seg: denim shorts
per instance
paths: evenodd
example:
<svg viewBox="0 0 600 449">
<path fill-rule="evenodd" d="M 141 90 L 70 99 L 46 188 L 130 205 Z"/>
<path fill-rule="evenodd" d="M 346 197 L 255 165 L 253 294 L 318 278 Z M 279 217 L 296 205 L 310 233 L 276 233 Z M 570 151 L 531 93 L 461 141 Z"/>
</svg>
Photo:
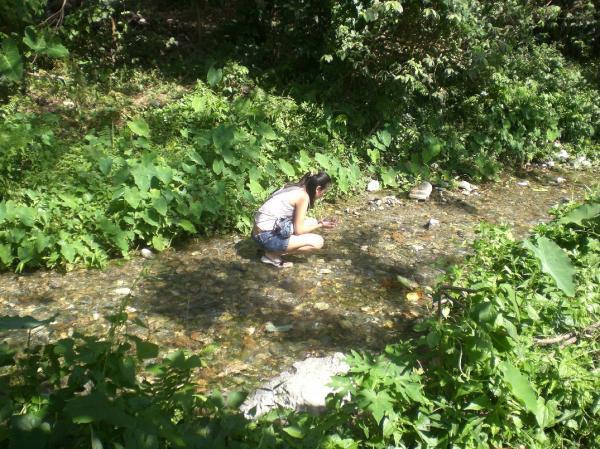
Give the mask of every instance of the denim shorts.
<svg viewBox="0 0 600 449">
<path fill-rule="evenodd" d="M 252 239 L 260 246 L 265 250 L 269 252 L 285 252 L 287 249 L 289 243 L 290 237 L 285 238 L 275 231 L 270 230 L 268 231 L 264 231 L 252 236 Z"/>
</svg>

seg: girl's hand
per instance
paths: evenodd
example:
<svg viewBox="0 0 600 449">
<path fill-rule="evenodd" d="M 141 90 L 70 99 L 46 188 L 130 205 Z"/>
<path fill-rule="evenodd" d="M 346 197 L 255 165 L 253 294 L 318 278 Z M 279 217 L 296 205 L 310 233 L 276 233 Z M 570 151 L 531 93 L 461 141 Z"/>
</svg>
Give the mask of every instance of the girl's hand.
<svg viewBox="0 0 600 449">
<path fill-rule="evenodd" d="M 329 229 L 334 228 L 337 224 L 337 222 L 332 220 L 323 220 L 319 221 L 323 228 Z"/>
</svg>

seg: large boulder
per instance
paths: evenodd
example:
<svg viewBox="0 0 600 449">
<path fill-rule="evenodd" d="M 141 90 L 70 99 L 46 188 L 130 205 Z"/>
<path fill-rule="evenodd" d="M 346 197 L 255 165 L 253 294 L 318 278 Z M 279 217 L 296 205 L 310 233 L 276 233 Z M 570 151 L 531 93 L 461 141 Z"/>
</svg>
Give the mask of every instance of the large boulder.
<svg viewBox="0 0 600 449">
<path fill-rule="evenodd" d="M 348 372 L 349 368 L 343 353 L 336 353 L 332 356 L 320 358 L 310 358 L 294 363 L 292 369 L 284 372 L 262 385 L 248 396 L 240 408 L 246 418 L 255 419 L 268 412 L 279 407 L 317 414 L 324 410 L 326 396 L 334 391 L 329 385 L 333 376 Z"/>
</svg>

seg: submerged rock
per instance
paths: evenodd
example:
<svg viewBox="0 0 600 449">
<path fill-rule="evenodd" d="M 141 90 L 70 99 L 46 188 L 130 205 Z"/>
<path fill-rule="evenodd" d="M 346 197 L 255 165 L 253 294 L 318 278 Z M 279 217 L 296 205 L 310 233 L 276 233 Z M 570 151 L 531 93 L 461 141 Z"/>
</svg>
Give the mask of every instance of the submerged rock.
<svg viewBox="0 0 600 449">
<path fill-rule="evenodd" d="M 431 193 L 433 188 L 431 183 L 425 181 L 420 184 L 412 189 L 409 193 L 409 198 L 413 199 L 422 200 L 427 200 Z"/>
<path fill-rule="evenodd" d="M 262 385 L 247 397 L 240 409 L 248 419 L 257 418 L 270 411 L 279 407 L 301 411 L 305 411 L 316 414 L 324 410 L 326 397 L 335 390 L 328 385 L 333 376 L 345 373 L 350 369 L 344 358 L 346 357 L 341 353 L 336 353 L 332 356 L 320 358 L 310 358 L 294 363 L 292 369 L 284 372 Z"/>
</svg>

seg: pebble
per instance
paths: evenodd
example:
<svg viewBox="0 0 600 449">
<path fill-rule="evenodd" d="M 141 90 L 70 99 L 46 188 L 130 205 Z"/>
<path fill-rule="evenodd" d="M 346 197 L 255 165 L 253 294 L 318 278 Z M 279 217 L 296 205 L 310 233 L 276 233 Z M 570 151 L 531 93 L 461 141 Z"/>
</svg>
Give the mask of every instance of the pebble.
<svg viewBox="0 0 600 449">
<path fill-rule="evenodd" d="M 148 259 L 153 259 L 155 255 L 154 254 L 149 248 L 144 248 L 141 250 L 141 254 L 143 258 Z"/>
<path fill-rule="evenodd" d="M 424 201 L 428 199 L 433 189 L 432 184 L 426 181 L 417 186 L 410 190 L 409 194 L 409 198 L 418 200 L 422 200 Z"/>
<path fill-rule="evenodd" d="M 427 229 L 431 229 L 440 225 L 440 221 L 434 218 L 430 218 L 426 224 L 425 226 Z"/>
<path fill-rule="evenodd" d="M 472 185 L 468 182 L 463 180 L 458 183 L 457 187 L 462 190 L 469 192 L 474 189 L 473 188 Z"/>
<path fill-rule="evenodd" d="M 361 251 L 366 252 L 368 249 L 368 245 L 362 245 L 360 248 Z"/>
<path fill-rule="evenodd" d="M 114 294 L 118 296 L 127 296 L 132 294 L 132 290 L 129 288 L 125 287 L 121 287 L 114 290 Z"/>
<path fill-rule="evenodd" d="M 518 184 L 517 185 L 521 186 L 525 187 L 523 186 L 527 186 L 529 185 L 529 181 L 520 181 L 516 183 Z"/>
<path fill-rule="evenodd" d="M 566 179 L 562 177 L 558 177 L 555 179 L 555 183 L 557 184 L 561 184 L 567 181 L 566 180 Z"/>
<path fill-rule="evenodd" d="M 327 303 L 323 302 L 318 302 L 314 304 L 314 308 L 321 311 L 328 310 L 330 307 L 331 306 Z"/>
</svg>

